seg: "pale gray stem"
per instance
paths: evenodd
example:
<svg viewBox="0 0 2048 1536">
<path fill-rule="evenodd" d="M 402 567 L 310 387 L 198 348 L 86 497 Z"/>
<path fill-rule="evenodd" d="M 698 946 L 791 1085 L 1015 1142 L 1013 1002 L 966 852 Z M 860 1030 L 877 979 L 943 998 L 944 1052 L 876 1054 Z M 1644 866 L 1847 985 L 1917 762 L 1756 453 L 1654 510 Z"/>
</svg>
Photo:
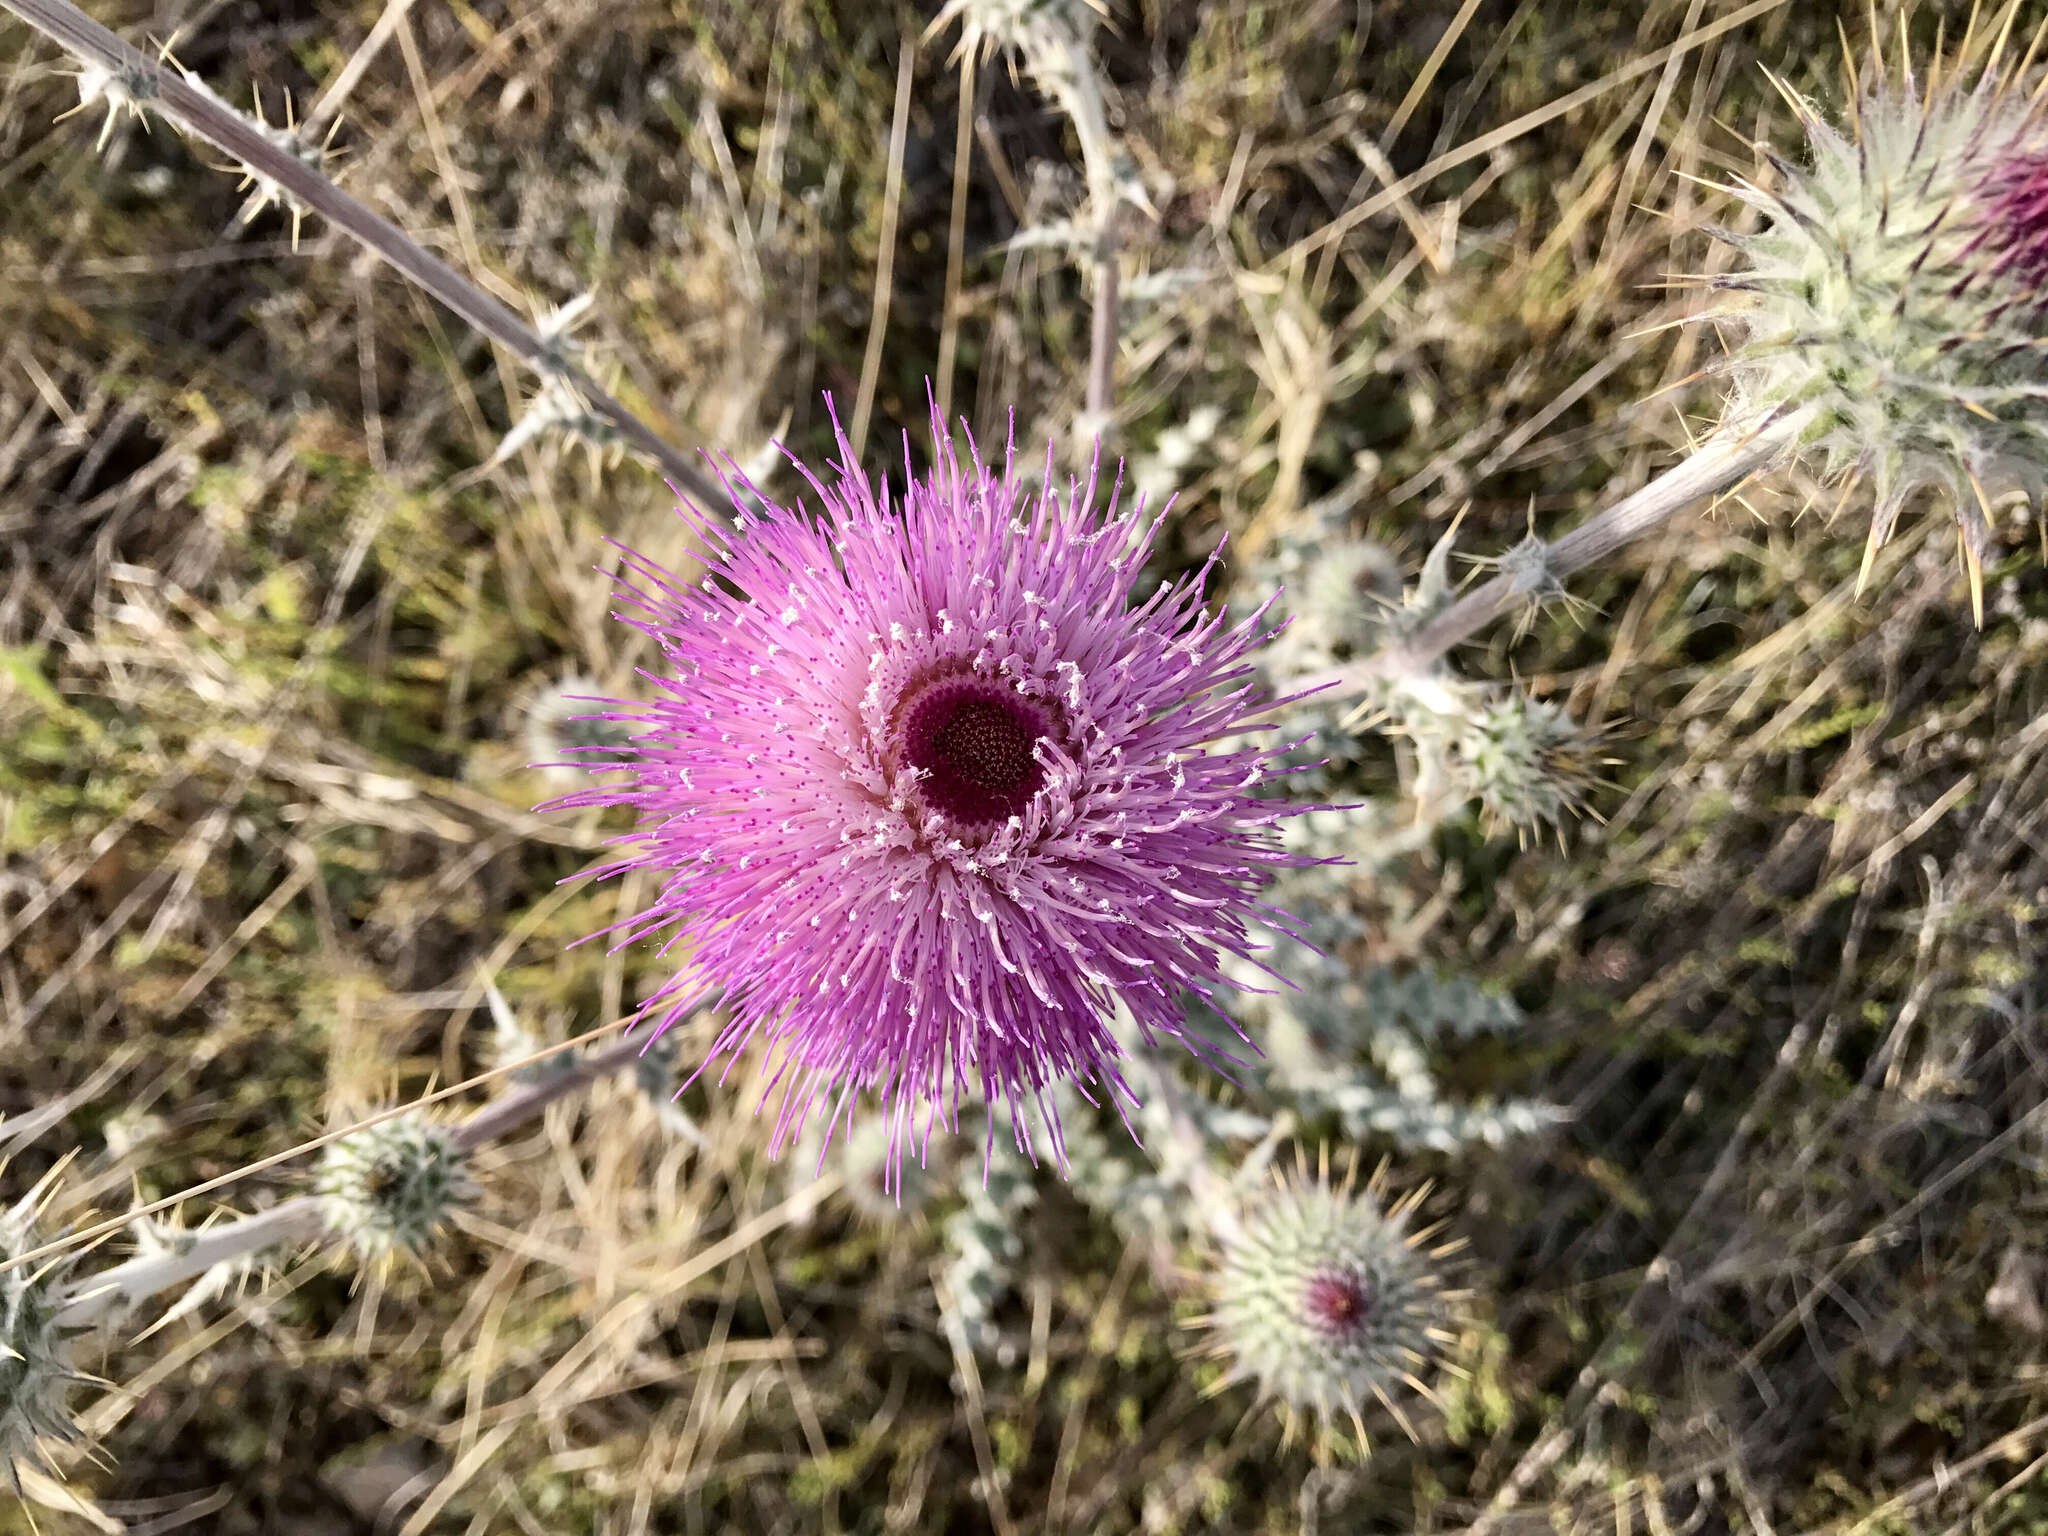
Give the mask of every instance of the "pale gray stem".
<svg viewBox="0 0 2048 1536">
<path fill-rule="evenodd" d="M 525 1086 L 476 1111 L 454 1132 L 457 1145 L 467 1151 L 497 1139 L 535 1117 L 554 1101 L 634 1062 L 652 1042 L 646 1034 L 636 1034 L 590 1054 L 579 1062 L 548 1077 Z"/>
<path fill-rule="evenodd" d="M 1643 487 L 1542 548 L 1530 562 L 1559 580 L 1603 559 L 1668 522 L 1701 499 L 1718 494 L 1790 454 L 1812 422 L 1814 411 L 1802 408 L 1761 425 L 1729 426 Z M 1406 642 L 1383 649 L 1347 666 L 1296 680 L 1289 690 L 1328 689 L 1327 697 L 1342 697 L 1379 680 L 1420 675 L 1451 649 L 1504 612 L 1532 598 L 1513 576 L 1501 573 L 1453 603 Z"/>
<path fill-rule="evenodd" d="M 326 1227 L 318 1199 L 300 1195 L 256 1214 L 189 1234 L 168 1253 L 141 1256 L 75 1282 L 56 1320 L 61 1327 L 84 1327 L 120 1316 L 152 1296 L 199 1278 L 211 1269 L 274 1248 L 313 1241 Z"/>
<path fill-rule="evenodd" d="M 1120 193 L 1116 176 L 1114 144 L 1087 38 L 1067 26 L 1060 26 L 1056 41 L 1036 52 L 1030 61 L 1034 73 L 1073 123 L 1082 153 L 1093 225 L 1093 304 L 1089 369 L 1086 384 L 1086 412 L 1091 426 L 1099 434 L 1111 426 L 1120 296 L 1118 221 Z"/>
<path fill-rule="evenodd" d="M 343 190 L 209 90 L 142 53 L 64 0 L 0 0 L 0 4 L 79 60 L 111 73 L 141 109 L 157 113 L 275 185 L 291 203 L 321 217 L 491 339 L 511 350 L 545 376 L 563 380 L 591 410 L 652 459 L 679 490 L 709 509 L 722 506 L 728 499 L 712 478 L 583 372 L 525 320 L 422 247 L 395 224 Z"/>
<path fill-rule="evenodd" d="M 120 1316 L 152 1296 L 198 1278 L 211 1269 L 274 1248 L 318 1240 L 327 1230 L 319 1199 L 300 1195 L 259 1213 L 190 1234 L 170 1252 L 141 1256 L 75 1282 L 57 1319 L 63 1326 L 82 1327 Z M 549 1104 L 636 1060 L 649 1042 L 642 1036 L 616 1042 L 547 1078 L 521 1087 L 470 1115 L 455 1131 L 456 1144 L 466 1151 L 501 1137 L 538 1116 Z"/>
<path fill-rule="evenodd" d="M 1111 425 L 1114 399 L 1114 378 L 1117 349 L 1120 270 L 1116 246 L 1110 227 L 1114 221 L 1114 210 L 1098 236 L 1094 278 L 1094 307 L 1091 319 L 1091 349 L 1085 409 L 1099 434 Z"/>
</svg>

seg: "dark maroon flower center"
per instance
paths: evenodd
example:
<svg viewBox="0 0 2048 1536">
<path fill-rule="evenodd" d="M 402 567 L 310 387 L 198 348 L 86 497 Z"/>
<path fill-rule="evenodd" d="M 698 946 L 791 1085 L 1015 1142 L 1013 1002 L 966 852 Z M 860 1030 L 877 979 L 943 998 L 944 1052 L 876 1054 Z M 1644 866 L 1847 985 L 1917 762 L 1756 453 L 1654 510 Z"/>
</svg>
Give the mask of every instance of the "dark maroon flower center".
<svg viewBox="0 0 2048 1536">
<path fill-rule="evenodd" d="M 912 691 L 899 713 L 898 739 L 902 762 L 925 773 L 918 788 L 926 802 L 949 819 L 971 825 L 998 823 L 1021 812 L 1043 783 L 1044 773 L 1035 756 L 1036 743 L 1051 734 L 1048 713 L 1001 684 L 973 676 L 953 674 L 939 677 Z"/>
<path fill-rule="evenodd" d="M 2048 278 L 2048 153 L 2036 150 L 2006 153 L 1991 165 L 1977 188 L 1977 229 L 1961 254 L 1966 260 L 1984 251 L 1989 256 L 1967 264 L 2009 278 L 2027 294 L 2020 302 L 2039 306 L 2044 297 L 2036 292 Z M 1971 274 L 1958 281 L 1958 291 L 1969 284 Z"/>
<path fill-rule="evenodd" d="M 1304 1302 L 1310 1318 L 1317 1329 L 1332 1339 L 1343 1340 L 1370 1324 L 1376 1303 L 1376 1290 L 1370 1278 L 1341 1271 L 1323 1271 L 1312 1276 L 1306 1286 Z"/>
</svg>

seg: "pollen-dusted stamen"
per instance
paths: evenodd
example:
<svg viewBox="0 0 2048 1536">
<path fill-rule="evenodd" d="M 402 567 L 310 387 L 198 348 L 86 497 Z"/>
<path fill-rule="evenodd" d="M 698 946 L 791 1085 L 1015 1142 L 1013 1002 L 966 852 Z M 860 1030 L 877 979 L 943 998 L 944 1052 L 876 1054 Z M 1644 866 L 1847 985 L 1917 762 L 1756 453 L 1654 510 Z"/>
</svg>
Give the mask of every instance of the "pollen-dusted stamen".
<svg viewBox="0 0 2048 1536">
<path fill-rule="evenodd" d="M 1053 735 L 1055 724 L 1047 710 L 1021 696 L 1004 683 L 956 671 L 937 676 L 910 690 L 898 708 L 892 747 L 904 766 L 922 771 L 918 792 L 933 809 L 952 821 L 971 827 L 994 825 L 1022 812 L 1044 783 L 1044 771 L 1036 756 L 1036 744 Z"/>
</svg>

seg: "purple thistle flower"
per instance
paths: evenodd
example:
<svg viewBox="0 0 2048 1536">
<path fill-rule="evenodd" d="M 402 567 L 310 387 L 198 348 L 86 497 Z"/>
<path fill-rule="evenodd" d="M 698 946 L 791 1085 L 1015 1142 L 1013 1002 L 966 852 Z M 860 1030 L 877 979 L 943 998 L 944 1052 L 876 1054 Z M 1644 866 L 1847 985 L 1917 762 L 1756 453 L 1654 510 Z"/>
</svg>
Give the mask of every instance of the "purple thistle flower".
<svg viewBox="0 0 2048 1536">
<path fill-rule="evenodd" d="M 2032 145 L 2006 144 L 1989 157 L 1977 189 L 1973 212 L 1976 231 L 1959 255 L 1969 259 L 1981 251 L 1991 256 L 1982 271 L 2010 281 L 2025 308 L 2037 308 L 2048 299 L 2040 290 L 2048 283 L 2048 150 Z"/>
<path fill-rule="evenodd" d="M 665 657 L 651 705 L 616 704 L 608 718 L 632 722 L 637 761 L 593 770 L 627 775 L 554 803 L 635 807 L 633 852 L 601 872 L 661 871 L 659 897 L 616 930 L 620 943 L 663 932 L 689 959 L 642 1008 L 663 1030 L 718 991 L 730 1016 L 710 1054 L 732 1058 L 758 1040 L 770 1063 L 761 1102 L 781 1090 L 773 1147 L 778 1153 L 824 1094 L 828 1137 L 855 1094 L 873 1092 L 889 1119 L 893 1161 L 912 1110 L 924 1109 L 923 1137 L 975 1095 L 1008 1107 L 1020 1145 L 1031 1147 L 1026 1106 L 1037 1104 L 1059 1156 L 1058 1128 L 1042 1090 L 1060 1079 L 1103 1084 L 1126 1106 L 1112 1015 L 1126 1008 L 1143 1037 L 1179 1036 L 1185 991 L 1207 992 L 1225 955 L 1250 955 L 1246 920 L 1288 921 L 1255 900 L 1272 870 L 1306 861 L 1279 851 L 1274 823 L 1300 808 L 1254 797 L 1278 751 L 1210 748 L 1258 715 L 1247 656 L 1270 635 L 1260 611 L 1235 622 L 1203 609 L 1203 570 L 1130 602 L 1151 538 L 1139 520 L 1093 512 L 1097 476 L 1056 495 L 1050 464 L 1038 489 L 984 467 L 970 440 L 966 464 L 935 415 L 936 467 L 897 497 L 865 480 L 842 433 L 833 484 L 797 466 L 818 498 L 818 514 L 769 504 L 740 479 L 736 529 L 687 506 L 679 510 L 710 552 L 707 575 L 692 584 L 627 551 L 623 618 L 657 640 Z"/>
</svg>

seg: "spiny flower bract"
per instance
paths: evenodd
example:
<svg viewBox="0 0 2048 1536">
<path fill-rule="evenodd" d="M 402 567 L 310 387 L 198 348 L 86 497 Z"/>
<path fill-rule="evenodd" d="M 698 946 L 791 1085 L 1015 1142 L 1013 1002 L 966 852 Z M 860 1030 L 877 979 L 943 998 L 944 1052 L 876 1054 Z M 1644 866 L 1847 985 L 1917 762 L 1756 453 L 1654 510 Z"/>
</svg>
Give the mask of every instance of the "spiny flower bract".
<svg viewBox="0 0 2048 1536">
<path fill-rule="evenodd" d="M 1854 481 L 1868 483 L 1876 497 L 1861 579 L 1908 501 L 1923 488 L 1944 491 L 1956 522 L 1974 607 L 1981 624 L 1981 566 L 1991 542 L 1987 488 L 2016 487 L 2038 500 L 2048 481 L 2048 354 L 2041 280 L 2048 275 L 2048 130 L 2037 101 L 2003 59 L 2003 33 L 1979 68 L 1968 39 L 1943 78 L 1918 83 L 1903 56 L 1896 79 L 1881 58 L 1852 88 L 1846 133 L 1803 97 L 1779 84 L 1806 134 L 1811 164 L 1801 167 L 1767 151 L 1776 176 L 1768 187 L 1741 180 L 1731 191 L 1760 215 L 1755 232 L 1711 231 L 1742 253 L 1742 265 L 1710 285 L 1743 296 L 1706 317 L 1731 324 L 1739 340 L 1730 359 L 1737 385 L 1728 418 L 1739 425 L 1788 408 L 1817 410 L 1801 449 L 1847 497 Z"/>
<path fill-rule="evenodd" d="M 1587 732 L 1562 707 L 1527 695 L 1515 688 L 1477 689 L 1473 707 L 1449 738 L 1456 783 L 1478 801 L 1489 833 L 1511 826 L 1525 839 L 1530 832 L 1546 827 L 1560 830 L 1565 822 L 1585 810 L 1593 790 L 1601 783 L 1600 767 L 1613 760 L 1604 756 L 1605 735 Z"/>
<path fill-rule="evenodd" d="M 761 1043 L 771 1064 L 763 1098 L 782 1093 L 773 1147 L 786 1145 L 822 1094 L 830 1130 L 855 1094 L 873 1092 L 891 1125 L 894 1156 L 919 1106 L 926 1138 L 966 1101 L 1008 1106 L 1020 1142 L 1049 1083 L 1096 1082 L 1127 1103 L 1110 1015 L 1126 1008 L 1144 1038 L 1181 1035 L 1183 993 L 1212 983 L 1223 954 L 1248 954 L 1247 918 L 1286 921 L 1255 902 L 1271 870 L 1303 861 L 1280 850 L 1273 825 L 1293 808 L 1254 795 L 1276 757 L 1269 749 L 1210 750 L 1254 713 L 1248 655 L 1267 635 L 1261 612 L 1236 619 L 1203 607 L 1204 569 L 1132 601 L 1150 536 L 1141 520 L 1095 511 L 1096 482 L 1038 485 L 961 453 L 935 419 L 936 466 L 896 495 L 862 476 L 844 436 L 832 484 L 804 471 L 817 511 L 774 506 L 736 475 L 734 526 L 681 509 L 709 551 L 709 572 L 692 583 L 628 552 L 622 617 L 660 643 L 665 664 L 646 675 L 656 700 L 617 708 L 634 726 L 638 759 L 619 779 L 556 803 L 630 806 L 640 814 L 631 852 L 604 872 L 658 871 L 660 894 L 618 930 L 619 942 L 664 931 L 685 952 L 684 968 L 645 1005 L 663 1029 L 719 990 L 729 1019 L 710 1050 L 715 1059 Z"/>
<path fill-rule="evenodd" d="M 1446 1291 L 1430 1260 L 1455 1250 L 1457 1243 L 1422 1251 L 1433 1229 L 1409 1230 L 1408 1222 L 1425 1191 L 1419 1189 L 1389 1207 L 1383 1204 L 1380 1174 L 1358 1188 L 1354 1168 L 1340 1184 L 1331 1186 L 1326 1159 L 1312 1176 L 1303 1166 L 1246 1195 L 1239 1230 L 1226 1239 L 1212 1280 L 1214 1351 L 1232 1362 L 1225 1382 L 1249 1381 L 1283 1408 L 1290 1437 L 1304 1417 L 1315 1421 L 1317 1451 L 1330 1450 L 1339 1417 L 1351 1423 L 1362 1449 L 1368 1441 L 1362 1414 L 1376 1400 L 1412 1435 L 1413 1430 L 1395 1398 L 1406 1390 L 1431 1394 L 1421 1374 L 1450 1335 L 1444 1329 L 1455 1294 Z"/>
<path fill-rule="evenodd" d="M 19 1492 L 19 1466 L 44 1461 L 44 1444 L 76 1444 L 84 1437 L 69 1413 L 65 1401 L 69 1386 L 91 1380 L 72 1369 L 69 1333 L 60 1321 L 75 1257 L 31 1261 L 0 1273 L 0 1480 Z M 40 1245 L 35 1221 L 55 1182 L 48 1176 L 13 1207 L 0 1211 L 0 1260 L 17 1258 Z"/>
</svg>

